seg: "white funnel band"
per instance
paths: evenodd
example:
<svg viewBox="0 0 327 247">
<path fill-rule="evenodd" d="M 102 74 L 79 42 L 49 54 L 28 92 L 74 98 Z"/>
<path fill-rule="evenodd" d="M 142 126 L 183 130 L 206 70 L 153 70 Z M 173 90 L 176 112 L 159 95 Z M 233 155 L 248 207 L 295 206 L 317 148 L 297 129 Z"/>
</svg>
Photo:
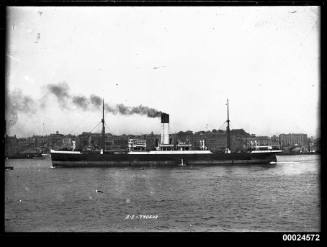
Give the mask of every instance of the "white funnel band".
<svg viewBox="0 0 327 247">
<path fill-rule="evenodd" d="M 169 123 L 162 123 L 161 136 L 161 144 L 169 144 Z"/>
</svg>

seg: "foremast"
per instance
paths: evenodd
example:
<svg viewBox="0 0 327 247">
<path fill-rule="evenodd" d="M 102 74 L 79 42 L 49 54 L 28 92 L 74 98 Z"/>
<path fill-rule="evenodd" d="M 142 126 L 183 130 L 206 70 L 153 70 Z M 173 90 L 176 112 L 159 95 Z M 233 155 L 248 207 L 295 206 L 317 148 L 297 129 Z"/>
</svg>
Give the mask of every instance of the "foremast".
<svg viewBox="0 0 327 247">
<path fill-rule="evenodd" d="M 101 153 L 103 153 L 105 149 L 105 127 L 104 112 L 104 98 L 103 100 L 103 114 L 101 122 L 102 122 L 102 131 L 101 146 Z"/>
</svg>

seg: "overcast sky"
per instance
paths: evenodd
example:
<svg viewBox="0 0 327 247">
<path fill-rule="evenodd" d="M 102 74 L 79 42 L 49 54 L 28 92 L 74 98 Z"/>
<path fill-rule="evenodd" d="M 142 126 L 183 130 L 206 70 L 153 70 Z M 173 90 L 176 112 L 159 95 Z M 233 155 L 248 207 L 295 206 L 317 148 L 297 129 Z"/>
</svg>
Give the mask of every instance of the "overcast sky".
<svg viewBox="0 0 327 247">
<path fill-rule="evenodd" d="M 225 129 L 226 99 L 230 100 L 231 129 L 241 128 L 256 135 L 270 135 L 285 133 L 306 133 L 310 136 L 319 134 L 319 7 L 313 7 L 38 7 L 9 7 L 8 12 L 7 92 L 21 98 L 28 97 L 33 101 L 33 110 L 27 110 L 21 106 L 17 108 L 14 124 L 7 124 L 8 135 L 27 136 L 35 134 L 47 134 L 56 132 L 78 134 L 84 131 L 91 131 L 101 120 L 101 110 L 85 110 L 72 106 L 62 107 L 54 95 L 46 94 L 47 85 L 65 83 L 71 95 L 84 96 L 96 95 L 104 99 L 109 105 L 122 104 L 129 106 L 147 106 L 170 114 L 170 131 Z M 160 119 L 137 115 L 128 116 L 106 113 L 106 131 L 115 134 L 160 133 Z M 7 122 L 11 121 L 9 114 L 7 109 Z M 100 125 L 92 131 L 100 131 Z"/>
</svg>

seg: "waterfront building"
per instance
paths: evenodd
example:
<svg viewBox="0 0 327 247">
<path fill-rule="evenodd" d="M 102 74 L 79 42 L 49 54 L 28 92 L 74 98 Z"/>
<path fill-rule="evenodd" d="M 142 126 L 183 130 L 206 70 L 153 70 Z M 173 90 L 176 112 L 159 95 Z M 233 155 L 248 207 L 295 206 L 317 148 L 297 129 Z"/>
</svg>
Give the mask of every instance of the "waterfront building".
<svg viewBox="0 0 327 247">
<path fill-rule="evenodd" d="M 89 140 L 91 133 L 89 132 L 83 132 L 83 133 L 77 136 L 76 145 L 77 145 L 77 149 L 82 150 L 89 145 Z"/>
<path fill-rule="evenodd" d="M 206 133 L 204 134 L 205 146 L 209 149 L 207 150 L 215 151 L 224 151 L 226 147 L 226 141 L 227 135 L 224 133 L 214 133 L 210 132 L 212 133 Z M 234 143 L 231 140 L 232 144 Z M 230 146 L 233 148 L 233 145 Z M 231 138 L 232 139 L 233 139 L 232 135 Z"/>
<path fill-rule="evenodd" d="M 272 145 L 272 141 L 270 137 L 266 136 L 250 136 L 252 137 L 247 137 L 244 139 L 246 143 L 247 147 L 256 146 L 270 146 Z"/>
<path fill-rule="evenodd" d="M 160 135 L 156 135 L 152 133 L 150 134 L 145 136 L 146 144 L 147 151 L 148 150 L 155 150 L 156 147 L 158 147 L 160 138 Z M 171 135 L 172 140 L 173 139 L 173 135 Z"/>
<path fill-rule="evenodd" d="M 178 144 L 177 143 L 181 142 L 189 144 L 192 143 L 193 137 L 193 132 L 191 131 L 184 131 L 186 132 L 181 131 L 179 132 L 178 132 L 172 135 L 173 139 L 172 137 L 172 143 Z"/>
<path fill-rule="evenodd" d="M 128 150 L 131 151 L 145 151 L 146 149 L 146 140 L 144 139 L 129 139 L 128 142 Z"/>
<path fill-rule="evenodd" d="M 110 137 L 111 141 L 109 141 L 110 145 L 109 147 L 108 145 L 108 149 L 122 149 L 126 150 L 128 146 L 129 135 L 111 135 Z"/>
<path fill-rule="evenodd" d="M 60 149 L 62 147 L 63 139 L 64 135 L 63 134 L 59 134 L 59 133 L 57 130 L 55 134 L 50 134 L 49 139 L 49 146 L 53 149 Z"/>
<path fill-rule="evenodd" d="M 10 136 L 6 135 L 5 142 L 5 156 L 8 157 L 12 156 L 17 154 L 19 150 L 18 147 L 18 138 L 17 140 L 16 135 L 14 136 Z"/>
<path fill-rule="evenodd" d="M 281 147 L 281 148 L 295 146 L 307 146 L 308 144 L 308 139 L 307 134 L 297 134 L 292 133 L 288 134 L 280 134 L 279 136 L 279 140 Z"/>
<path fill-rule="evenodd" d="M 62 140 L 62 148 L 69 149 L 73 148 L 72 147 L 72 138 L 69 136 L 64 136 Z"/>
</svg>

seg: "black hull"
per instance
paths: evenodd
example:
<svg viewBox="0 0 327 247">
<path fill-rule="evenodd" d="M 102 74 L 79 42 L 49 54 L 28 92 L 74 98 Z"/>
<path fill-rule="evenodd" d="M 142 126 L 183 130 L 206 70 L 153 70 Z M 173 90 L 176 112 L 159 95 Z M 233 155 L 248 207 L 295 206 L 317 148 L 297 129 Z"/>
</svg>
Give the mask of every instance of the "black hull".
<svg viewBox="0 0 327 247">
<path fill-rule="evenodd" d="M 165 167 L 168 166 L 180 166 L 181 162 L 186 166 L 194 166 L 198 165 L 202 166 L 209 165 L 225 165 L 242 164 L 246 165 L 255 164 L 270 164 L 277 161 L 276 158 L 276 154 L 272 153 L 243 153 L 225 154 L 221 153 L 217 154 L 110 154 L 88 153 L 83 154 L 59 153 L 51 153 L 52 167 L 116 167 L 161 166 Z"/>
</svg>

